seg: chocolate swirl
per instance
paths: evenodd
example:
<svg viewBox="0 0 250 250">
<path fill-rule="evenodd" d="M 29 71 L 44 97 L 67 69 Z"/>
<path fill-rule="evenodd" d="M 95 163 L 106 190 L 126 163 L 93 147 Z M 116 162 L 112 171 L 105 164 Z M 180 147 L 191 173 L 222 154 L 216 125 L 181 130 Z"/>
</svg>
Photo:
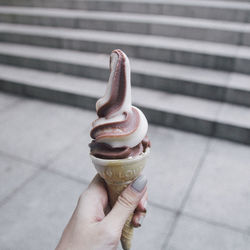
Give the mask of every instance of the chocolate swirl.
<svg viewBox="0 0 250 250">
<path fill-rule="evenodd" d="M 121 159 L 135 156 L 140 154 L 145 151 L 147 147 L 150 147 L 150 143 L 146 136 L 148 125 L 147 121 L 143 113 L 138 108 L 131 106 L 131 94 L 130 71 L 130 66 L 129 61 L 125 53 L 120 50 L 115 50 L 111 53 L 110 60 L 110 76 L 107 88 L 104 96 L 97 101 L 96 107 L 98 119 L 94 121 L 92 125 L 93 129 L 91 130 L 90 135 L 93 139 L 89 146 L 90 146 L 91 154 L 97 157 L 105 159 Z"/>
<path fill-rule="evenodd" d="M 140 143 L 136 146 L 132 148 L 127 147 L 115 148 L 114 148 L 109 145 L 105 143 L 97 143 L 94 139 L 89 145 L 91 150 L 91 154 L 95 156 L 96 157 L 104 159 L 122 159 L 130 157 L 134 157 L 140 154 L 145 151 L 147 147 L 150 147 L 150 142 L 147 136 L 146 136 L 141 143 Z"/>
<path fill-rule="evenodd" d="M 111 53 L 116 53 L 118 56 L 118 60 L 116 63 L 116 67 L 112 62 L 113 58 L 113 54 L 111 55 L 110 60 L 110 69 L 111 73 L 110 77 L 110 81 L 112 81 L 112 85 L 109 98 L 108 101 L 103 104 L 101 100 L 98 101 L 97 115 L 100 117 L 108 117 L 112 115 L 115 111 L 119 110 L 124 102 L 124 101 L 126 94 L 126 89 L 128 88 L 126 78 L 125 59 L 126 59 L 122 51 L 118 50 L 116 50 Z"/>
</svg>

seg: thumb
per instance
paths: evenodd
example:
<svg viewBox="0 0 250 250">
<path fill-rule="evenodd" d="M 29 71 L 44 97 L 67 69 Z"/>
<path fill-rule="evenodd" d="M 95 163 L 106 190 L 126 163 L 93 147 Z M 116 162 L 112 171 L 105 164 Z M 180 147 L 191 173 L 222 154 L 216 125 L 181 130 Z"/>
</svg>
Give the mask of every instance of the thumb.
<svg viewBox="0 0 250 250">
<path fill-rule="evenodd" d="M 110 212 L 105 218 L 106 222 L 111 227 L 121 231 L 126 221 L 129 217 L 134 211 L 138 205 L 143 196 L 146 191 L 146 188 L 147 180 L 145 176 L 140 176 L 130 184 L 122 193 L 118 198 L 118 199 L 113 208 Z"/>
</svg>

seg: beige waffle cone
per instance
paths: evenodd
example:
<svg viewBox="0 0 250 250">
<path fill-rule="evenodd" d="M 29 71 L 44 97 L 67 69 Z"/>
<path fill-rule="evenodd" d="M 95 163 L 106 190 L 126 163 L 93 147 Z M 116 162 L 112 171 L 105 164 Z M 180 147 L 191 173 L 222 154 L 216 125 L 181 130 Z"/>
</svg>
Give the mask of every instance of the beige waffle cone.
<svg viewBox="0 0 250 250">
<path fill-rule="evenodd" d="M 91 155 L 92 161 L 97 171 L 100 175 L 105 181 L 108 187 L 109 199 L 111 207 L 113 207 L 119 196 L 126 187 L 135 179 L 139 176 L 143 169 L 145 165 L 146 159 L 151 149 L 147 148 L 146 152 L 134 158 L 111 160 L 106 160 L 95 157 Z M 128 250 L 131 248 L 131 244 L 133 233 L 133 227 L 131 222 L 133 215 L 132 213 L 126 222 L 124 226 L 122 231 L 121 240 L 122 246 L 124 250 Z"/>
</svg>

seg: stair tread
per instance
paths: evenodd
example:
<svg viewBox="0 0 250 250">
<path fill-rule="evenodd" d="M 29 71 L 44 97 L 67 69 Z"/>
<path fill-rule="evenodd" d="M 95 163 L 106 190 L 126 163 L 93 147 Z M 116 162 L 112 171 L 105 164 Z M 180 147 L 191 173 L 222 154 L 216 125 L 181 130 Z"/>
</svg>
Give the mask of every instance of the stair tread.
<svg viewBox="0 0 250 250">
<path fill-rule="evenodd" d="M 116 2 L 125 3 L 139 3 L 144 4 L 144 3 L 153 5 L 154 4 L 175 5 L 193 6 L 202 7 L 218 8 L 225 9 L 229 9 L 250 10 L 250 3 L 247 1 L 233 1 L 213 0 L 215 1 L 207 0 L 198 1 L 196 0 L 188 0 L 190 1 L 182 0 L 153 0 L 155 1 L 149 0 L 135 0 L 137 1 L 129 0 L 96 0 L 93 2 L 112 3 L 118 3 Z M 74 2 L 80 1 L 81 2 L 83 0 L 74 0 Z M 17 5 L 21 1 L 17 1 Z M 41 1 L 37 0 L 38 4 Z M 57 1 L 61 3 L 61 0 Z M 89 0 L 86 1 L 89 2 Z M 33 1 L 36 2 L 35 0 Z"/>
<path fill-rule="evenodd" d="M 130 58 L 132 72 L 142 73 L 146 75 L 154 75 L 171 78 L 178 79 L 184 79 L 202 84 L 208 84 L 218 86 L 226 87 L 230 73 L 221 71 L 207 69 L 189 66 L 152 61 L 134 58 Z M 41 47 L 22 45 L 4 43 L 0 43 L 0 55 L 12 55 L 16 56 L 36 58 L 66 62 L 75 64 L 82 65 L 94 66 L 104 68 L 108 68 L 109 55 L 75 51 Z M 245 77 L 246 81 L 250 78 L 248 75 L 236 74 L 239 76 Z"/>
<path fill-rule="evenodd" d="M 237 89 L 245 91 L 250 91 L 250 80 L 249 76 L 243 74 L 233 73 L 230 78 L 229 86 L 228 87 Z"/>
<path fill-rule="evenodd" d="M 250 109 L 248 108 L 230 104 L 226 103 L 221 107 L 221 108 L 218 114 L 218 119 L 216 120 L 220 123 L 224 123 L 234 125 L 241 127 L 249 128 L 250 130 Z"/>
<path fill-rule="evenodd" d="M 145 75 L 158 76 L 175 79 L 185 80 L 195 82 L 200 84 L 217 86 L 242 90 L 245 91 L 250 91 L 250 76 L 248 75 L 232 72 L 232 73 L 221 71 L 181 65 L 147 60 L 132 58 L 130 58 L 132 72 L 141 73 Z M 68 50 L 33 46 L 14 44 L 0 43 L 0 55 L 9 55 L 33 58 L 70 63 L 80 65 L 85 65 L 108 69 L 109 55 L 105 54 L 99 54 L 87 52 L 83 52 Z"/>
<path fill-rule="evenodd" d="M 97 11 L 105 11 L 125 13 L 137 13 L 154 14 L 176 16 L 184 16 L 198 18 L 224 20 L 245 23 L 250 23 L 249 15 L 250 9 L 250 4 L 248 0 L 232 1 L 218 1 L 204 0 L 200 1 L 194 0 L 153 0 L 155 1 L 147 0 L 138 1 L 124 0 L 119 1 L 115 0 L 73 0 L 69 1 L 65 0 L 55 0 L 51 1 L 47 0 L 42 1 L 38 0 L 28 1 L 30 0 L 2 0 L 1 5 L 6 6 L 19 6 L 32 7 L 51 8 L 84 10 Z"/>
<path fill-rule="evenodd" d="M 41 37 L 44 36 L 60 38 L 65 38 L 77 40 L 88 41 L 92 41 L 112 43 L 117 43 L 127 45 L 133 45 L 141 47 L 146 47 L 166 49 L 171 49 L 186 52 L 200 53 L 210 55 L 217 55 L 225 57 L 229 57 L 244 56 L 244 58 L 250 58 L 250 48 L 245 46 L 239 46 L 217 43 L 185 39 L 164 37 L 148 35 L 143 35 L 114 32 L 101 31 L 85 30 L 62 28 L 45 27 L 24 25 L 8 24 L 0 23 L 0 33 L 28 34 Z M 238 52 L 240 50 L 244 50 L 244 55 Z"/>
<path fill-rule="evenodd" d="M 185 96 L 177 94 L 164 93 L 160 91 L 149 90 L 138 87 L 133 87 L 133 103 L 136 105 L 166 112 L 174 113 L 199 119 L 228 124 L 232 124 L 235 126 L 250 128 L 250 116 L 245 114 L 250 114 L 250 108 L 220 103 L 215 101 L 210 101 L 199 98 Z M 55 73 L 49 73 L 40 71 L 21 68 L 11 66 L 1 65 L 0 68 L 0 79 L 39 87 L 41 88 L 54 89 L 78 95 L 87 95 L 96 98 L 100 97 L 100 94 L 104 93 L 105 87 L 105 83 L 101 81 L 87 79 L 85 78 L 81 78 Z M 237 115 L 237 119 L 233 119 L 231 115 L 231 107 L 236 110 L 235 115 Z M 144 100 L 150 100 L 147 104 Z M 219 111 L 222 115 L 217 116 Z M 223 109 L 221 112 L 220 110 L 223 105 Z"/>
<path fill-rule="evenodd" d="M 216 1 L 202 0 L 203 1 L 191 0 L 188 1 L 184 0 L 153 0 L 155 1 L 149 0 L 135 0 L 137 1 L 129 0 L 108 0 L 108 2 L 130 2 L 133 3 L 133 2 L 140 3 L 158 4 L 171 4 L 178 5 L 197 6 L 209 7 L 224 8 L 231 8 L 236 9 L 234 8 L 241 9 L 250 9 L 250 3 L 246 2 L 236 1 L 226 1 L 220 0 Z M 94 0 L 97 2 L 107 2 L 106 0 Z"/>
<path fill-rule="evenodd" d="M 227 21 L 214 20 L 195 18 L 181 17 L 173 16 L 141 14 L 125 13 L 120 13 L 100 11 L 73 10 L 63 9 L 24 7 L 8 7 L 0 6 L 0 14 L 12 14 L 33 16 L 37 17 L 38 16 L 48 17 L 75 18 L 97 20 L 102 20 L 134 22 L 142 23 L 161 24 L 179 26 L 200 28 L 209 29 L 214 29 L 231 31 L 240 32 L 250 32 L 250 24 L 248 23 L 229 22 Z"/>
</svg>

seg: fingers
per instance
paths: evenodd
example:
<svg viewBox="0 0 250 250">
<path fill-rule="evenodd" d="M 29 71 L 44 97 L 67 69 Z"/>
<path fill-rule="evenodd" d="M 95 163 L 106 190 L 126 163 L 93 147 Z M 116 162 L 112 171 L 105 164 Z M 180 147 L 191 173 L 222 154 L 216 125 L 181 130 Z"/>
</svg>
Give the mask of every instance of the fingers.
<svg viewBox="0 0 250 250">
<path fill-rule="evenodd" d="M 92 198 L 96 200 L 97 202 L 101 202 L 102 206 L 105 207 L 107 206 L 108 198 L 107 194 L 105 181 L 101 178 L 99 174 L 98 174 L 93 178 L 92 182 L 89 185 L 87 189 L 88 198 Z"/>
<path fill-rule="evenodd" d="M 143 197 L 139 203 L 135 211 L 133 216 L 132 223 L 134 227 L 139 227 L 141 226 L 144 219 L 146 215 L 147 209 L 147 205 L 148 195 L 147 191 L 146 191 Z"/>
<path fill-rule="evenodd" d="M 106 185 L 103 179 L 97 174 L 89 185 L 86 191 L 83 192 L 80 197 L 78 203 L 76 211 L 82 219 L 83 219 L 90 222 L 95 222 L 100 221 L 104 218 L 105 214 L 105 210 L 107 207 L 108 201 L 108 197 L 106 189 Z"/>
<path fill-rule="evenodd" d="M 143 197 L 146 191 L 146 186 L 147 180 L 145 176 L 140 176 L 130 185 L 126 188 L 118 198 L 118 199 L 113 208 L 108 215 L 104 218 L 103 222 L 108 224 L 111 227 L 121 231 L 126 221 L 129 217 L 134 211 Z"/>
<path fill-rule="evenodd" d="M 147 213 L 146 212 L 147 204 L 148 196 L 148 192 L 146 191 L 143 197 L 140 201 L 136 209 L 136 211 L 141 212 Z"/>
<path fill-rule="evenodd" d="M 134 217 L 133 215 L 132 223 L 134 227 L 141 227 L 141 226 L 146 215 L 146 213 L 144 212 L 135 212 Z"/>
</svg>

